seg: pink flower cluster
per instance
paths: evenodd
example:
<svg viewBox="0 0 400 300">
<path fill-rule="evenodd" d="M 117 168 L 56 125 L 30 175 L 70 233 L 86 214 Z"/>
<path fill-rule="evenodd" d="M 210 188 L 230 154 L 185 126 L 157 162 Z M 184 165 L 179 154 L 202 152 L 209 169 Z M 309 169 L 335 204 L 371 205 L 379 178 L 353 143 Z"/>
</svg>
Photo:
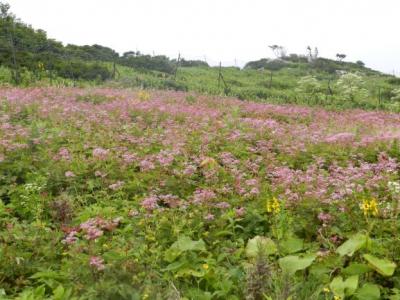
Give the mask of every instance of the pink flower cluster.
<svg viewBox="0 0 400 300">
<path fill-rule="evenodd" d="M 78 234 L 82 234 L 85 239 L 90 241 L 91 240 L 95 240 L 103 235 L 105 231 L 112 231 L 120 224 L 121 218 L 116 218 L 112 220 L 106 220 L 100 217 L 96 217 L 88 220 L 86 222 L 82 223 L 76 228 L 69 230 L 67 236 L 63 239 L 62 243 L 67 244 L 71 244 L 75 243 L 78 239 Z"/>
<path fill-rule="evenodd" d="M 94 256 L 90 257 L 89 265 L 94 268 L 98 271 L 101 271 L 105 269 L 104 260 L 103 258 L 97 256 Z"/>
</svg>

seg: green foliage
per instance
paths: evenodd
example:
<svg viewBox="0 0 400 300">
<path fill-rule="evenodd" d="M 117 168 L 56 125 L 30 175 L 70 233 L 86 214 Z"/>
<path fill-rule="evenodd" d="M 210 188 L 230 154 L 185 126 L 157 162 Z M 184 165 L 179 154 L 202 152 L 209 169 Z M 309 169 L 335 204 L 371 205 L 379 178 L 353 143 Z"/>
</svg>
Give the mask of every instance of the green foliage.
<svg viewBox="0 0 400 300">
<path fill-rule="evenodd" d="M 316 258 L 316 255 L 312 254 L 308 254 L 300 256 L 295 256 L 293 255 L 284 257 L 280 259 L 279 260 L 279 265 L 284 273 L 288 274 L 289 275 L 293 275 L 297 272 L 295 271 L 303 270 L 309 267 L 313 262 Z"/>
<path fill-rule="evenodd" d="M 264 237 L 260 236 L 256 236 L 248 241 L 246 248 L 246 255 L 250 258 L 256 258 L 259 254 L 268 256 L 276 253 L 277 251 L 277 247 L 275 243 L 269 238 Z"/>
<path fill-rule="evenodd" d="M 261 59 L 257 61 L 252 61 L 247 63 L 244 68 L 247 69 L 266 69 L 272 71 L 277 71 L 287 66 L 287 64 L 284 60 L 278 59 L 272 59 L 274 60 L 268 59 Z"/>
<path fill-rule="evenodd" d="M 368 190 L 364 177 L 356 178 L 362 188 L 340 199 L 325 203 L 308 192 L 314 186 L 301 183 L 292 187 L 293 177 L 287 176 L 291 190 L 304 191 L 299 201 L 286 201 L 286 191 L 272 181 L 271 161 L 295 172 L 306 170 L 318 159 L 318 178 L 324 177 L 337 163 L 340 177 L 349 164 L 352 171 L 360 164 L 376 173 L 378 168 L 371 168 L 365 161 L 373 163 L 383 159 L 382 177 L 388 176 L 383 167 L 394 163 L 390 159 L 398 156 L 398 143 L 377 142 L 369 146 L 328 145 L 324 139 L 299 151 L 282 151 L 278 143 L 287 143 L 288 139 L 274 140 L 269 127 L 262 134 L 242 120 L 268 118 L 273 126 L 309 128 L 310 116 L 286 112 L 296 106 L 261 105 L 194 93 L 166 92 L 142 90 L 82 89 L 3 89 L 4 93 L 13 97 L 0 99 L 0 116 L 5 120 L 0 129 L 0 270 L 0 297 L 7 299 L 161 299 L 335 299 L 396 299 L 400 286 L 398 265 L 400 253 L 398 214 L 392 213 L 398 200 L 395 189 L 386 188 L 387 180 L 399 180 L 396 170 L 383 182 L 373 181 L 373 191 Z M 373 192 L 377 194 L 379 215 L 364 213 L 371 208 L 360 205 Z M 229 80 L 247 73 L 249 83 L 260 74 L 256 71 L 225 69 Z M 182 69 L 182 76 L 196 76 L 207 81 L 210 70 L 203 68 Z M 130 76 L 139 76 L 128 68 L 120 68 Z M 30 102 L 18 96 L 30 92 Z M 155 166 L 144 169 L 150 158 Z M 174 151 L 178 145 L 183 145 L 178 154 Z M 160 73 L 150 73 L 148 80 Z M 195 113 L 204 113 L 204 117 L 198 118 Z M 270 109 L 266 114 L 259 108 Z M 388 156 L 379 155 L 384 149 Z M 240 183 L 244 190 L 235 189 Z M 198 200 L 199 195 L 209 198 Z"/>
<path fill-rule="evenodd" d="M 392 92 L 393 96 L 391 98 L 392 101 L 400 101 L 400 88 L 396 88 L 398 89 L 394 89 Z"/>
<path fill-rule="evenodd" d="M 380 295 L 381 297 L 379 286 L 370 283 L 366 283 L 356 292 L 357 299 L 362 300 L 376 300 L 381 299 Z"/>
<path fill-rule="evenodd" d="M 298 87 L 294 90 L 298 93 L 305 98 L 313 99 L 314 101 L 318 101 L 318 99 L 322 96 L 321 89 L 321 83 L 314 77 L 309 75 L 309 76 L 302 77 L 298 82 Z"/>
<path fill-rule="evenodd" d="M 365 82 L 363 78 L 360 74 L 352 73 L 346 73 L 341 76 L 337 82 L 337 87 L 339 90 L 339 94 L 344 100 L 348 100 L 352 101 L 361 100 L 368 98 L 368 92 L 365 87 Z"/>
<path fill-rule="evenodd" d="M 352 296 L 355 292 L 357 290 L 359 278 L 358 275 L 355 275 L 351 276 L 345 280 L 340 276 L 334 278 L 330 284 L 330 288 L 334 294 L 344 300 L 345 296 Z"/>
<path fill-rule="evenodd" d="M 336 252 L 340 254 L 342 256 L 348 255 L 349 256 L 353 256 L 354 253 L 366 245 L 367 241 L 367 235 L 358 233 L 351 237 L 344 243 L 339 247 L 337 248 Z"/>
<path fill-rule="evenodd" d="M 380 274 L 384 276 L 392 276 L 395 270 L 396 266 L 396 264 L 386 259 L 381 259 L 377 258 L 372 255 L 368 254 L 364 254 L 363 257 L 369 264 L 371 268 L 372 268 Z"/>
</svg>

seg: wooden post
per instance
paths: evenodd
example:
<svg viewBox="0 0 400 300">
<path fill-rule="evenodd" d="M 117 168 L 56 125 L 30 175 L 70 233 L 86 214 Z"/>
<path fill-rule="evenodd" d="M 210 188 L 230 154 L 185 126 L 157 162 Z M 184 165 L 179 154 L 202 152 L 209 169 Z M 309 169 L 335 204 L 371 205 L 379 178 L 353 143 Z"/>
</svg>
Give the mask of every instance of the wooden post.
<svg viewBox="0 0 400 300">
<path fill-rule="evenodd" d="M 221 61 L 219 64 L 218 80 L 218 91 L 220 88 L 221 74 Z"/>
<path fill-rule="evenodd" d="M 174 80 L 176 80 L 177 72 L 180 65 L 180 62 L 181 56 L 179 52 L 178 57 L 178 58 L 176 66 L 174 73 Z"/>
<path fill-rule="evenodd" d="M 273 87 L 272 86 L 273 72 L 271 69 L 270 74 L 270 75 L 269 88 Z"/>
<path fill-rule="evenodd" d="M 381 87 L 378 87 L 378 103 L 380 106 L 381 102 Z"/>
<path fill-rule="evenodd" d="M 113 64 L 112 78 L 115 79 L 116 73 L 116 64 L 114 59 Z"/>
</svg>

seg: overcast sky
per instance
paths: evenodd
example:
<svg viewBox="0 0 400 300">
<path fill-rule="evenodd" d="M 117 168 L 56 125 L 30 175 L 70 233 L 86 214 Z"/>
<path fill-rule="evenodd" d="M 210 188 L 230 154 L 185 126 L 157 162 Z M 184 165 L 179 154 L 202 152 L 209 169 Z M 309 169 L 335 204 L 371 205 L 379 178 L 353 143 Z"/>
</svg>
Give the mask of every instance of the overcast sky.
<svg viewBox="0 0 400 300">
<path fill-rule="evenodd" d="M 63 42 L 81 45 L 88 44 L 99 44 L 110 47 L 121 53 L 130 50 L 139 50 L 143 53 L 164 54 L 173 58 L 180 52 L 186 59 L 205 59 L 212 64 L 222 61 L 225 65 L 242 64 L 247 61 L 273 56 L 267 45 L 276 44 L 285 46 L 289 53 L 306 53 L 306 46 L 318 47 L 320 56 L 334 58 L 337 52 L 347 54 L 347 60 L 351 61 L 362 60 L 368 66 L 389 73 L 400 74 L 400 40 L 399 36 L 400 22 L 400 0 L 111 0 L 0 0 L 9 2 L 13 12 L 24 21 L 34 27 L 47 31 L 48 36 Z"/>
</svg>

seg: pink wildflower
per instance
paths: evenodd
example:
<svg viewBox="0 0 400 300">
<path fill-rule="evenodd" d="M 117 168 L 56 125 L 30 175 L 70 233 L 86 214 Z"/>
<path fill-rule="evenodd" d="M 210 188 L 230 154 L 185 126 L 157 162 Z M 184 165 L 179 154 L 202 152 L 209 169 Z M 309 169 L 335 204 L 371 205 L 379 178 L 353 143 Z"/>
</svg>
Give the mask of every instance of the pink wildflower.
<svg viewBox="0 0 400 300">
<path fill-rule="evenodd" d="M 100 160 L 105 160 L 107 158 L 109 154 L 109 150 L 108 150 L 98 147 L 99 148 L 95 148 L 92 152 L 93 157 L 94 157 Z"/>
<path fill-rule="evenodd" d="M 64 240 L 62 240 L 62 243 L 70 245 L 76 242 L 79 239 L 75 236 L 78 232 L 74 230 L 72 231 L 66 236 Z"/>
<path fill-rule="evenodd" d="M 155 196 L 151 196 L 146 198 L 141 202 L 141 206 L 148 211 L 152 211 L 158 208 L 158 198 Z"/>
<path fill-rule="evenodd" d="M 108 186 L 110 189 L 115 191 L 119 189 L 124 185 L 124 181 L 117 181 L 117 182 Z"/>
<path fill-rule="evenodd" d="M 97 256 L 94 256 L 90 257 L 90 263 L 89 261 L 90 266 L 94 268 L 98 271 L 101 271 L 105 269 L 104 260 L 103 258 Z"/>
<path fill-rule="evenodd" d="M 141 171 L 147 171 L 155 169 L 155 167 L 154 163 L 147 159 L 142 160 L 140 163 L 139 163 Z"/>
<path fill-rule="evenodd" d="M 87 228 L 85 238 L 88 240 L 94 240 L 103 235 L 103 231 L 99 229 L 94 227 Z"/>
<path fill-rule="evenodd" d="M 328 213 L 321 212 L 320 214 L 319 212 L 318 218 L 321 222 L 325 223 L 329 223 L 332 219 L 332 216 Z"/>
<path fill-rule="evenodd" d="M 204 217 L 205 220 L 210 221 L 214 220 L 215 218 L 215 216 L 213 214 L 209 213 Z"/>
<path fill-rule="evenodd" d="M 65 173 L 65 177 L 69 178 L 74 177 L 75 177 L 75 174 L 71 171 L 66 171 Z"/>
<path fill-rule="evenodd" d="M 244 216 L 246 212 L 245 207 L 241 207 L 236 209 L 235 208 L 235 213 L 236 217 L 240 217 L 239 218 Z"/>
<path fill-rule="evenodd" d="M 59 160 L 70 160 L 71 158 L 69 151 L 67 148 L 60 148 L 60 149 L 58 153 L 55 158 Z"/>
<path fill-rule="evenodd" d="M 230 204 L 226 202 L 220 202 L 216 204 L 215 203 L 215 207 L 222 209 L 226 209 L 230 207 Z"/>
<path fill-rule="evenodd" d="M 216 198 L 216 196 L 214 192 L 210 190 L 206 189 L 197 189 L 194 194 L 193 199 L 193 203 L 198 204 L 203 204 L 208 202 Z"/>
<path fill-rule="evenodd" d="M 122 155 L 122 156 L 124 163 L 129 164 L 133 163 L 136 159 L 137 161 L 137 156 L 136 154 L 126 153 Z"/>
</svg>

